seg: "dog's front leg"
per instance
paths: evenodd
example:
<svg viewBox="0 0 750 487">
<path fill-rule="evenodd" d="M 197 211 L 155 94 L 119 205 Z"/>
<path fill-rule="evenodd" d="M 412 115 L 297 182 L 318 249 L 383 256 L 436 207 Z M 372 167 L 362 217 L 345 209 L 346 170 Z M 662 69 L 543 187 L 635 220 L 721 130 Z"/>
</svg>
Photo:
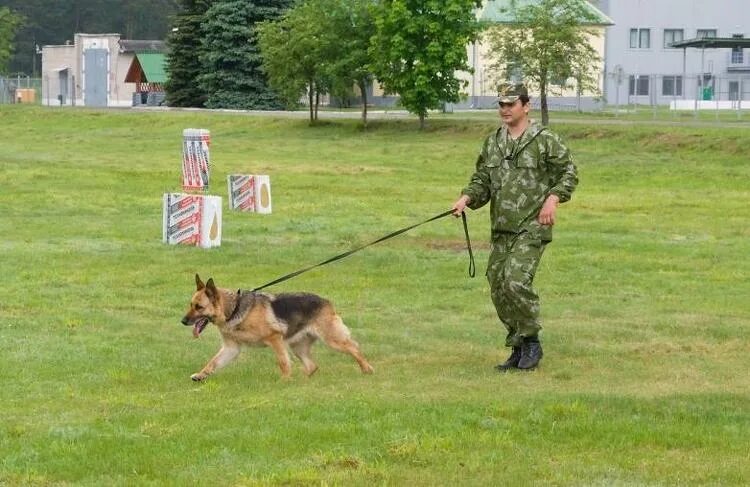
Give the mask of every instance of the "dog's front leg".
<svg viewBox="0 0 750 487">
<path fill-rule="evenodd" d="M 240 347 L 238 344 L 225 342 L 219 351 L 204 367 L 200 372 L 191 375 L 191 379 L 194 381 L 201 381 L 219 369 L 223 367 L 236 357 L 240 351 Z"/>
</svg>

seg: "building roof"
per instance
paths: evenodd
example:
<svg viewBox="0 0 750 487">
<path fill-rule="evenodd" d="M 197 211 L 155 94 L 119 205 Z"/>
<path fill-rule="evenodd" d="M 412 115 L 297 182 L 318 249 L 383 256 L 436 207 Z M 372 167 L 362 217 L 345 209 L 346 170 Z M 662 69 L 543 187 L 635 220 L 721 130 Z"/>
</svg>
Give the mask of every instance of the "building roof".
<svg viewBox="0 0 750 487">
<path fill-rule="evenodd" d="M 125 77 L 125 82 L 135 83 L 136 82 L 163 83 L 167 81 L 167 76 L 165 68 L 166 62 L 166 55 L 162 53 L 136 53 Z"/>
<path fill-rule="evenodd" d="M 121 39 L 119 42 L 121 52 L 130 52 L 143 53 L 147 52 L 162 53 L 166 53 L 166 44 L 164 41 L 156 40 L 129 40 Z"/>
<path fill-rule="evenodd" d="M 530 5 L 538 4 L 541 0 L 487 0 L 478 11 L 477 18 L 481 21 L 496 23 L 512 24 L 516 22 L 515 10 Z M 585 0 L 583 2 L 587 10 L 596 19 L 592 22 L 583 20 L 582 24 L 603 26 L 614 25 L 614 21 L 600 10 L 589 2 Z"/>
<path fill-rule="evenodd" d="M 671 42 L 670 47 L 677 48 L 746 48 L 750 48 L 750 38 L 729 38 L 707 37 L 703 37 L 701 38 L 695 38 L 672 43 Z"/>
</svg>

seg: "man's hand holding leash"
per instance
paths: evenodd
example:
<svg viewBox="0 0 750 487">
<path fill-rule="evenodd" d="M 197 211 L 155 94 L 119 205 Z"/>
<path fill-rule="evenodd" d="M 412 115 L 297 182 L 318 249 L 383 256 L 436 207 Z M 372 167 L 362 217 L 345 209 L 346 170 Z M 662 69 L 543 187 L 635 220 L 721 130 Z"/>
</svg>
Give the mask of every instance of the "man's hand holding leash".
<svg viewBox="0 0 750 487">
<path fill-rule="evenodd" d="M 454 217 L 460 217 L 464 211 L 466 207 L 470 202 L 470 197 L 467 195 L 462 195 L 454 204 L 452 208 Z"/>
<path fill-rule="evenodd" d="M 538 222 L 544 225 L 555 225 L 556 210 L 559 205 L 559 197 L 554 194 L 550 194 L 546 199 L 542 207 L 537 218 Z M 454 217 L 460 217 L 471 200 L 468 195 L 462 195 L 454 204 L 452 208 Z"/>
</svg>

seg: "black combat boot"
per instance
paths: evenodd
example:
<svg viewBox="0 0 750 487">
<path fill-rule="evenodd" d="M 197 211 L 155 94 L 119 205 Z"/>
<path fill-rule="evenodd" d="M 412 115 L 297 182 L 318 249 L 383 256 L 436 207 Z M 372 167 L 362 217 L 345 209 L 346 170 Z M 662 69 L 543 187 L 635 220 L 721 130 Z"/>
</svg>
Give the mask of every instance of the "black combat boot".
<svg viewBox="0 0 750 487">
<path fill-rule="evenodd" d="M 518 363 L 517 367 L 522 370 L 531 370 L 537 367 L 543 356 L 543 351 L 537 335 L 533 337 L 526 337 L 521 348 L 521 357 Z"/>
<path fill-rule="evenodd" d="M 518 367 L 522 354 L 522 347 L 513 347 L 511 355 L 508 358 L 504 363 L 496 365 L 494 368 L 500 372 L 507 372 L 507 371 Z"/>
</svg>

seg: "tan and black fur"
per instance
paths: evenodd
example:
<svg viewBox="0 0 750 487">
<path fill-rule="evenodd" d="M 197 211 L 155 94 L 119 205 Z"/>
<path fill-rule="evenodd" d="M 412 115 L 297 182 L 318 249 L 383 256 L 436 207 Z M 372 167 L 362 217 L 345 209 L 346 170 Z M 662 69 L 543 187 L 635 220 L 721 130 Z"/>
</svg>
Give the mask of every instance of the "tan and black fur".
<svg viewBox="0 0 750 487">
<path fill-rule="evenodd" d="M 350 332 L 336 312 L 331 302 L 317 295 L 308 293 L 287 293 L 275 295 L 255 292 L 240 292 L 216 287 L 212 278 L 204 284 L 196 273 L 196 291 L 191 298 L 190 307 L 182 320 L 183 325 L 193 326 L 193 333 L 196 339 L 209 323 L 213 323 L 220 331 L 223 343 L 221 349 L 200 371 L 190 376 L 193 381 L 200 381 L 226 365 L 238 355 L 242 346 L 270 346 L 275 353 L 282 377 L 287 378 L 292 373 L 287 345 L 301 361 L 306 375 L 311 376 L 318 368 L 311 356 L 311 347 L 318 337 L 333 349 L 350 354 L 358 363 L 363 373 L 372 373 L 373 369 L 361 353 L 359 346 L 351 337 Z"/>
</svg>

